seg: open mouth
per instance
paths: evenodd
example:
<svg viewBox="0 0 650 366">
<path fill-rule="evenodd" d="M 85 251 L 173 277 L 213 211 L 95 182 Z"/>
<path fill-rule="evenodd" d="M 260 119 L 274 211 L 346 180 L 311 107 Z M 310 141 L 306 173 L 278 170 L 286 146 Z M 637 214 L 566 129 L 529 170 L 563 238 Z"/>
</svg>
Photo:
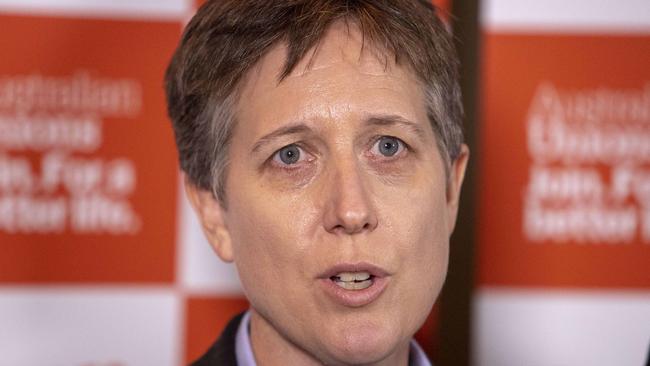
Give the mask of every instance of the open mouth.
<svg viewBox="0 0 650 366">
<path fill-rule="evenodd" d="M 334 302 L 347 307 L 360 307 L 368 305 L 375 301 L 383 292 L 387 287 L 391 279 L 391 274 L 385 270 L 375 265 L 364 262 L 356 263 L 340 263 L 329 268 L 316 277 L 321 285 L 321 288 Z"/>
<path fill-rule="evenodd" d="M 336 285 L 344 289 L 349 290 L 362 290 L 372 286 L 375 277 L 368 272 L 340 272 L 330 278 Z"/>
</svg>

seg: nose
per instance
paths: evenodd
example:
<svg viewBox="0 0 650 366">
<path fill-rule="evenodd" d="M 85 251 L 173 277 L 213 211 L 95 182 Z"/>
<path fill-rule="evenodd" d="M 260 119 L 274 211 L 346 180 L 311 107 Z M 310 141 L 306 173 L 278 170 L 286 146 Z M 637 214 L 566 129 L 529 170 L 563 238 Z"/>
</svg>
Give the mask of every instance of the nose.
<svg viewBox="0 0 650 366">
<path fill-rule="evenodd" d="M 324 224 L 326 231 L 335 234 L 346 234 L 350 235 L 373 231 L 378 226 L 378 218 L 372 200 L 373 195 L 364 179 L 363 173 L 354 161 L 340 164 L 332 169 L 330 177 L 325 183 L 325 201 Z"/>
</svg>

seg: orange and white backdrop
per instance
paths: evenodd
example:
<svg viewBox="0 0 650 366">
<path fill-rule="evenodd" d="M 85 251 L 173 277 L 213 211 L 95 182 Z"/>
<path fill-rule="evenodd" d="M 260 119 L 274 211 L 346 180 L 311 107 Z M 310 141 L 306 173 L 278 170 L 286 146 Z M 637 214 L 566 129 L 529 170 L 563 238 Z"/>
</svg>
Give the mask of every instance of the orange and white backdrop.
<svg viewBox="0 0 650 366">
<path fill-rule="evenodd" d="M 207 245 L 181 191 L 172 134 L 165 112 L 162 75 L 184 24 L 197 7 L 193 0 L 0 0 L 0 365 L 132 366 L 185 364 L 205 350 L 228 319 L 246 307 L 233 266 L 222 264 Z M 482 101 L 481 148 L 473 155 L 480 160 L 478 281 L 475 308 L 475 364 L 480 365 L 640 365 L 650 342 L 650 13 L 649 1 L 564 0 L 492 0 L 483 2 Z M 435 338 L 435 311 L 423 336 Z"/>
<path fill-rule="evenodd" d="M 605 0 L 486 0 L 481 3 L 482 40 L 479 143 L 479 182 L 477 289 L 474 311 L 474 364 L 483 366 L 548 365 L 644 365 L 650 346 L 650 2 L 646 0 L 609 1 Z"/>
<path fill-rule="evenodd" d="M 64 365 L 69 366 L 98 366 L 173 365 L 187 364 L 205 351 L 231 316 L 247 308 L 233 267 L 220 262 L 208 246 L 182 192 L 171 128 L 166 116 L 162 77 L 185 24 L 200 3 L 189 0 L 0 0 L 0 366 Z M 432 316 L 426 329 L 429 335 L 436 324 Z"/>
</svg>

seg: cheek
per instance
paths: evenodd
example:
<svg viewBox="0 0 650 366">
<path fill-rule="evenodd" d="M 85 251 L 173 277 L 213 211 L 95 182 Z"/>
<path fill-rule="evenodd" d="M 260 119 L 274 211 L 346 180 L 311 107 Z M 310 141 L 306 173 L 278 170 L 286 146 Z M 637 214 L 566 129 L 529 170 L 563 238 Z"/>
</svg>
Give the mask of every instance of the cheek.
<svg viewBox="0 0 650 366">
<path fill-rule="evenodd" d="M 232 207 L 232 211 L 238 213 L 229 220 L 229 230 L 233 246 L 234 261 L 238 268 L 243 280 L 248 276 L 259 277 L 263 279 L 275 280 L 279 276 L 278 269 L 283 268 L 286 260 L 287 251 L 282 248 L 287 239 L 281 227 L 276 224 L 274 215 L 270 215 L 269 210 L 263 203 L 251 202 L 246 208 L 240 207 Z"/>
<path fill-rule="evenodd" d="M 440 251 L 448 239 L 447 222 L 448 218 L 445 185 L 444 178 L 435 172 L 427 171 L 414 176 L 408 187 L 396 192 L 392 192 L 383 196 L 396 198 L 389 206 L 391 212 L 386 213 L 387 216 L 392 217 L 391 221 L 395 223 L 391 229 L 398 235 L 404 235 L 406 239 L 404 243 L 406 251 L 411 251 L 430 256 Z"/>
<path fill-rule="evenodd" d="M 408 194 L 404 194 L 403 205 L 395 219 L 402 223 L 395 226 L 402 228 L 399 233 L 404 236 L 399 253 L 402 267 L 404 269 L 403 284 L 407 301 L 415 307 L 426 308 L 431 306 L 438 295 L 444 281 L 447 272 L 449 248 L 449 235 L 447 223 L 447 207 L 443 179 L 424 180 L 418 189 L 411 190 Z"/>
<path fill-rule="evenodd" d="M 273 293 L 275 284 L 282 283 L 282 274 L 281 269 L 286 267 L 287 258 L 283 254 L 287 252 L 280 248 L 282 244 L 278 239 L 282 236 L 264 218 L 258 209 L 257 212 L 243 212 L 237 223 L 231 224 L 230 230 L 233 246 L 234 263 L 237 269 L 244 293 L 249 301 L 256 305 L 263 301 L 269 300 L 267 295 Z"/>
<path fill-rule="evenodd" d="M 446 216 L 444 213 L 445 205 L 433 204 L 431 209 L 418 210 L 418 213 L 411 216 L 408 224 L 407 237 L 407 248 L 403 251 L 404 255 L 403 261 L 409 264 L 403 268 L 414 272 L 409 276 L 418 277 L 422 283 L 429 283 L 433 279 L 434 284 L 441 281 L 446 274 L 448 258 L 448 235 L 446 221 Z"/>
<path fill-rule="evenodd" d="M 406 255 L 404 269 L 402 303 L 409 308 L 410 318 L 416 329 L 423 323 L 437 299 L 444 283 L 447 273 L 449 249 L 445 221 L 439 217 L 434 218 L 430 215 L 440 215 L 440 211 L 432 210 L 419 217 L 429 217 L 429 219 L 418 222 L 412 226 L 413 237 L 412 242 L 416 243 Z"/>
<path fill-rule="evenodd" d="M 233 245 L 234 261 L 238 269 L 242 283 L 247 294 L 266 293 L 279 286 L 288 282 L 286 278 L 296 278 L 296 272 L 303 272 L 301 256 L 305 251 L 305 247 L 308 242 L 306 235 L 309 215 L 305 215 L 305 208 L 299 207 L 293 201 L 284 199 L 281 203 L 274 200 L 272 195 L 266 194 L 256 185 L 248 187 L 242 185 L 238 189 L 231 192 L 232 203 L 229 207 L 228 227 Z"/>
</svg>

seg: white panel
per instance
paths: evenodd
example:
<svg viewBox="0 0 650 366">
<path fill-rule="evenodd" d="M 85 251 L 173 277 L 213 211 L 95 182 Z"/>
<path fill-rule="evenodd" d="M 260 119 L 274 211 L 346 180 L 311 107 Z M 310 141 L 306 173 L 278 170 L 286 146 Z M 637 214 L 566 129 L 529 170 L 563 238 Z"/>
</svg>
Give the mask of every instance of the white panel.
<svg viewBox="0 0 650 366">
<path fill-rule="evenodd" d="M 481 3 L 481 21 L 484 27 L 491 31 L 537 32 L 578 33 L 650 33 L 650 0 L 623 0 L 617 1 L 605 0 L 484 0 Z"/>
<path fill-rule="evenodd" d="M 23 366 L 62 365 L 70 366 L 105 365 L 135 366 L 142 365 L 177 366 L 181 357 L 181 329 L 179 301 L 172 291 L 144 288 L 111 289 L 83 288 L 45 288 L 37 287 L 20 289 L 0 288 L 0 364 Z"/>
<path fill-rule="evenodd" d="M 70 16 L 110 18 L 162 19 L 177 20 L 183 20 L 192 10 L 192 0 L 0 0 L 0 12 L 43 15 Z"/>
<path fill-rule="evenodd" d="M 478 292 L 474 308 L 474 363 L 478 366 L 572 366 L 579 365 L 602 366 L 625 365 L 644 365 L 650 345 L 650 293 L 602 292 L 509 290 L 486 288 Z"/>
<path fill-rule="evenodd" d="M 186 197 L 183 187 L 183 180 L 179 179 L 179 193 L 178 201 L 179 213 L 178 224 L 179 222 L 177 245 L 179 251 L 177 255 L 180 283 L 184 291 L 194 294 L 217 295 L 238 295 L 242 294 L 240 283 L 234 264 L 228 264 L 221 261 L 208 243 L 201 229 L 199 222 Z"/>
</svg>

